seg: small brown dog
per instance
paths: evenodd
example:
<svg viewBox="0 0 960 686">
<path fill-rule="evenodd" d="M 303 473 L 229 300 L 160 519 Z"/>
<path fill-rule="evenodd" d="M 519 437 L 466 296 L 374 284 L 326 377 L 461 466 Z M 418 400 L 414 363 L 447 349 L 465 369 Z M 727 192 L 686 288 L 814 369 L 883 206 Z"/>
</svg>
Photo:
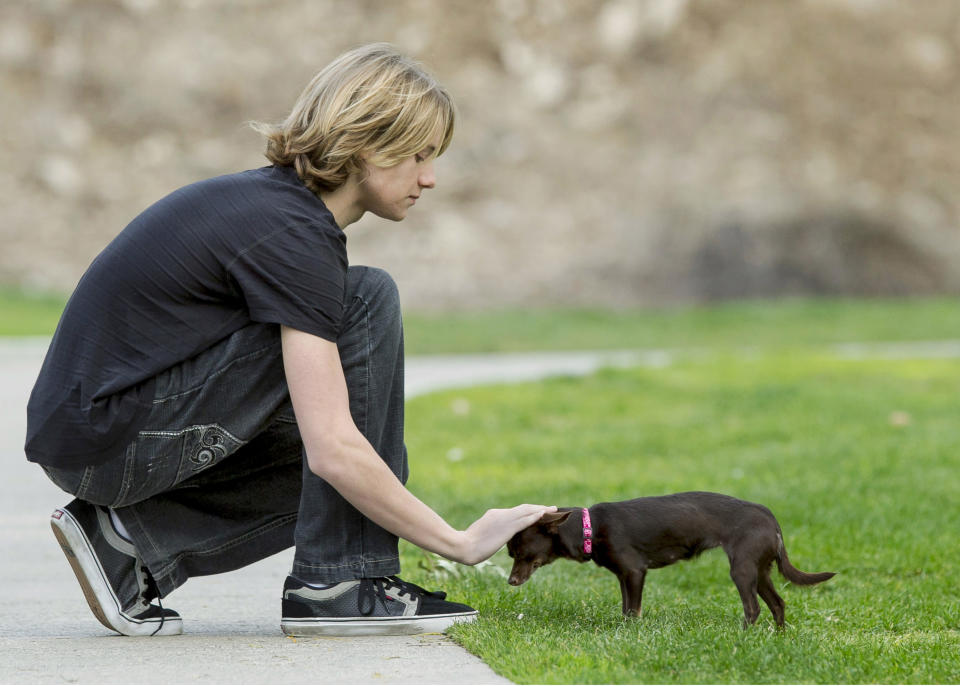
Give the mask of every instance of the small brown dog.
<svg viewBox="0 0 960 686">
<path fill-rule="evenodd" d="M 745 615 L 744 626 L 755 623 L 760 613 L 757 592 L 769 607 L 778 626 L 783 627 L 785 603 L 777 593 L 770 579 L 770 567 L 776 560 L 780 574 L 796 585 L 814 585 L 830 579 L 835 573 L 805 573 L 790 565 L 779 525 L 770 510 L 764 506 L 717 493 L 689 492 L 611 503 L 600 503 L 589 508 L 561 508 L 558 512 L 545 514 L 538 522 L 516 534 L 508 543 L 508 551 L 514 562 L 508 583 L 517 587 L 527 581 L 536 569 L 559 558 L 584 562 L 591 560 L 614 573 L 620 581 L 623 615 L 640 616 L 641 598 L 646 571 L 695 557 L 706 549 L 722 547 L 729 558 L 732 578 L 741 596 Z"/>
</svg>

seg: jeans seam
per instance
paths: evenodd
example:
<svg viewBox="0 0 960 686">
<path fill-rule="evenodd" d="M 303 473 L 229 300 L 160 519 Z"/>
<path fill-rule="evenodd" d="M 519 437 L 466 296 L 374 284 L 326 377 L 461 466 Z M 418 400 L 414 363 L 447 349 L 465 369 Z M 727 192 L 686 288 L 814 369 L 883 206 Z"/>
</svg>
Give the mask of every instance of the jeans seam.
<svg viewBox="0 0 960 686">
<path fill-rule="evenodd" d="M 362 400 L 363 409 L 362 426 L 358 427 L 362 433 L 366 434 L 366 426 L 369 414 L 370 378 L 370 367 L 369 363 L 372 353 L 372 347 L 370 338 L 369 305 L 361 296 L 355 296 L 356 300 L 361 303 L 363 315 L 362 319 L 364 335 L 364 361 L 363 365 L 364 375 L 364 396 Z"/>
<path fill-rule="evenodd" d="M 124 462 L 124 469 L 121 480 L 121 485 L 113 507 L 118 507 L 120 503 L 124 502 L 132 486 L 135 472 L 135 463 L 136 457 L 135 448 L 135 444 L 131 444 L 127 450 Z"/>
<path fill-rule="evenodd" d="M 393 562 L 399 559 L 399 556 L 392 556 L 387 558 L 374 559 L 370 560 L 366 559 L 361 559 L 355 562 L 340 564 L 318 564 L 299 562 L 294 561 L 294 567 L 305 569 L 314 570 L 339 569 L 344 568 L 355 567 L 359 565 L 365 565 L 382 563 L 387 562 Z"/>
<path fill-rule="evenodd" d="M 233 359 L 226 365 L 213 371 L 205 377 L 203 382 L 192 387 L 160 398 L 156 398 L 151 402 L 155 405 L 178 399 L 196 392 L 203 388 L 209 380 L 225 373 L 236 364 L 256 356 L 260 355 L 265 351 L 270 350 L 276 346 L 273 345 L 267 345 Z"/>
<path fill-rule="evenodd" d="M 93 466 L 87 466 L 84 470 L 80 483 L 76 491 L 76 497 L 80 500 L 84 500 L 91 481 L 95 467 Z"/>
<path fill-rule="evenodd" d="M 370 389 L 370 361 L 372 357 L 372 348 L 370 332 L 369 311 L 369 303 L 363 298 L 357 295 L 357 299 L 362 305 L 363 313 L 364 341 L 365 346 L 363 367 L 364 373 L 364 396 L 362 400 L 363 416 L 363 426 L 360 430 L 365 436 L 369 415 Z M 365 553 L 364 544 L 367 535 L 368 521 L 367 517 L 361 517 L 359 522 L 360 526 L 359 544 L 361 561 Z"/>
<path fill-rule="evenodd" d="M 139 431 L 138 436 L 145 436 L 177 437 L 192 431 L 214 427 L 221 433 L 232 440 L 242 445 L 246 443 L 225 429 L 218 423 L 213 423 L 192 425 L 176 431 L 156 430 L 151 430 Z"/>
</svg>

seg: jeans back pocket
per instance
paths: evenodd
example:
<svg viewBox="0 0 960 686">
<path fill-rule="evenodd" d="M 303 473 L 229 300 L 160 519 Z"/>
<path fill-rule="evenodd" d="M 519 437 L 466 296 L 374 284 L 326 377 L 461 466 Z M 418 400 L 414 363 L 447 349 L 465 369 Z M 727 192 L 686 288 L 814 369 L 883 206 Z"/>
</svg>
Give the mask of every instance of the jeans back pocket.
<svg viewBox="0 0 960 686">
<path fill-rule="evenodd" d="M 134 463 L 119 506 L 131 504 L 169 490 L 200 472 L 215 465 L 242 446 L 243 442 L 217 424 L 194 425 L 178 431 L 143 431 L 138 434 L 134 448 L 135 454 Z"/>
</svg>

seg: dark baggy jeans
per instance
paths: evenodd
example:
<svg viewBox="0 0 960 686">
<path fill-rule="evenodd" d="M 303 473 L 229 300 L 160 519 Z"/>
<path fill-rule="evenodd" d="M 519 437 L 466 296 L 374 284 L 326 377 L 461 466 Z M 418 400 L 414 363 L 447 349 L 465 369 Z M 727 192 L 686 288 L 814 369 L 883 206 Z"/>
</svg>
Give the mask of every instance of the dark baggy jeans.
<svg viewBox="0 0 960 686">
<path fill-rule="evenodd" d="M 67 470 L 44 468 L 56 484 L 79 499 L 114 508 L 164 595 L 194 576 L 231 571 L 296 544 L 292 573 L 305 582 L 326 583 L 396 574 L 399 570 L 397 538 L 362 516 L 327 483 L 309 471 L 284 376 L 279 325 L 251 324 L 199 355 L 159 374 L 152 411 L 138 436 L 122 455 L 99 466 Z M 403 437 L 404 388 L 402 323 L 396 285 L 385 271 L 350 266 L 342 331 L 337 343 L 349 393 L 350 410 L 357 427 L 403 483 L 409 473 Z"/>
</svg>

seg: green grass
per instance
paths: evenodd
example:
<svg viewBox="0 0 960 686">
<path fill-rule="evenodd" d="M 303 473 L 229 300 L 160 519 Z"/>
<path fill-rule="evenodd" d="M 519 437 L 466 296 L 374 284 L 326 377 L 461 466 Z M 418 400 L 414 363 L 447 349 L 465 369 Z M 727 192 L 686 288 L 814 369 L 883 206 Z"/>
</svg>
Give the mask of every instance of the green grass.
<svg viewBox="0 0 960 686">
<path fill-rule="evenodd" d="M 837 571 L 839 576 L 815 588 L 792 587 L 774 572 L 774 580 L 787 603 L 787 628 L 777 632 L 766 606 L 756 627 L 741 629 L 742 609 L 725 556 L 719 551 L 648 574 L 642 619 L 625 620 L 619 616 L 619 590 L 614 576 L 594 565 L 560 561 L 538 571 L 524 587 L 510 588 L 502 575 L 511 564 L 504 551 L 480 569 L 449 565 L 404 544 L 405 576 L 427 586 L 440 587 L 483 611 L 478 623 L 454 629 L 453 637 L 507 678 L 522 683 L 953 683 L 960 681 L 960 603 L 956 590 L 957 538 L 960 495 L 959 422 L 960 363 L 954 360 L 842 361 L 811 351 L 801 354 L 722 355 L 679 362 L 665 369 L 605 371 L 586 379 L 560 378 L 540 383 L 445 392 L 414 399 L 408 406 L 408 442 L 413 470 L 410 488 L 456 525 L 465 526 L 486 509 L 528 502 L 574 506 L 684 490 L 715 490 L 766 504 L 778 516 L 793 563 L 805 571 Z"/>
<path fill-rule="evenodd" d="M 406 350 L 409 355 L 421 354 L 546 350 L 624 349 L 633 348 L 741 348 L 745 346 L 786 347 L 857 341 L 900 341 L 954 339 L 960 331 L 960 308 L 952 297 L 882 300 L 797 299 L 741 302 L 699 307 L 618 310 L 586 309 L 506 310 L 435 314 L 411 311 L 405 313 Z M 55 295 L 29 295 L 9 288 L 0 290 L 0 336 L 21 335 L 51 335 L 66 299 Z"/>
<path fill-rule="evenodd" d="M 411 354 L 547 350 L 654 348 L 739 348 L 745 346 L 800 346 L 857 341 L 903 341 L 955 339 L 960 331 L 960 309 L 955 298 L 920 298 L 884 300 L 804 299 L 736 302 L 709 306 L 654 309 L 608 310 L 503 310 L 429 315 L 415 312 L 405 314 L 406 347 Z"/>
<path fill-rule="evenodd" d="M 66 300 L 63 296 L 51 294 L 33 294 L 10 288 L 0 288 L 0 336 L 51 335 L 55 329 Z"/>
</svg>

